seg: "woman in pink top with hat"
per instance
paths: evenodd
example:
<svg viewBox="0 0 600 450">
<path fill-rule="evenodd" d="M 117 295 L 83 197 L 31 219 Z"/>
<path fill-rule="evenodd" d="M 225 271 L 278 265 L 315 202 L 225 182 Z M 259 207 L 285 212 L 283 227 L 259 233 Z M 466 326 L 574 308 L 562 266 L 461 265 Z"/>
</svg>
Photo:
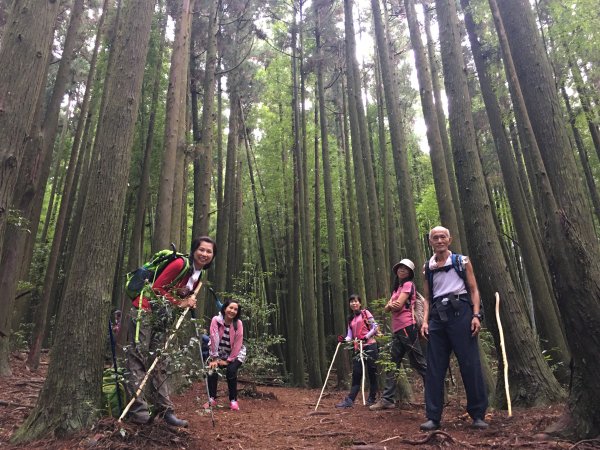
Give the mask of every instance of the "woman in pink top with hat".
<svg viewBox="0 0 600 450">
<path fill-rule="evenodd" d="M 419 341 L 419 337 L 412 311 L 416 296 L 416 288 L 413 282 L 415 265 L 410 259 L 403 259 L 394 265 L 392 270 L 396 274 L 391 297 L 385 307 L 385 311 L 392 313 L 392 329 L 393 333 L 391 353 L 392 360 L 396 365 L 396 370 L 386 372 L 386 382 L 382 397 L 378 402 L 370 406 L 370 410 L 377 410 L 394 408 L 394 404 L 397 381 L 397 371 L 405 354 L 407 354 L 411 365 L 424 379 L 426 371 L 426 361 Z"/>
</svg>

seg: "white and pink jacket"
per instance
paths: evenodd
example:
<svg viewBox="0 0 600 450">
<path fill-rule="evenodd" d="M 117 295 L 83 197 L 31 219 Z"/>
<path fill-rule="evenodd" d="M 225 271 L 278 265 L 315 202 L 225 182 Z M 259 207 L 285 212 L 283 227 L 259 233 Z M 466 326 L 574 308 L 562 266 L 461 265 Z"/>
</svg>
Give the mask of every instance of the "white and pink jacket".
<svg viewBox="0 0 600 450">
<path fill-rule="evenodd" d="M 236 359 L 243 363 L 246 358 L 246 349 L 243 343 L 243 325 L 241 320 L 237 320 L 237 330 L 234 329 L 233 323 L 229 325 L 229 334 L 230 338 L 231 352 L 227 358 L 227 361 L 231 362 L 236 360 Z M 210 335 L 209 352 L 211 358 L 219 358 L 219 344 L 224 332 L 225 323 L 221 314 L 213 317 L 210 326 Z"/>
</svg>

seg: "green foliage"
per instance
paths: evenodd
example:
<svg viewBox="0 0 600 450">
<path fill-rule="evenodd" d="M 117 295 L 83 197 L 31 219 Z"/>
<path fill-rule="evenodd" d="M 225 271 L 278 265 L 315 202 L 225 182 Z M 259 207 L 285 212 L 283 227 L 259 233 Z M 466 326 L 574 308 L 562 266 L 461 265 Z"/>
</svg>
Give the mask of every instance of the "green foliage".
<svg viewBox="0 0 600 450">
<path fill-rule="evenodd" d="M 32 333 L 34 325 L 33 323 L 21 323 L 18 330 L 11 333 L 10 338 L 10 350 L 20 352 L 27 352 L 29 349 L 29 343 Z"/>
</svg>

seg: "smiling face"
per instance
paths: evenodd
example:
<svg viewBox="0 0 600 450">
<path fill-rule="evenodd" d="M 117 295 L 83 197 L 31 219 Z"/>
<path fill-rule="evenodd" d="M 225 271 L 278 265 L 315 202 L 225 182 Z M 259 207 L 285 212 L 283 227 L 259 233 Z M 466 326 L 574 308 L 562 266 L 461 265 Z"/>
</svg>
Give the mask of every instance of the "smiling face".
<svg viewBox="0 0 600 450">
<path fill-rule="evenodd" d="M 205 241 L 201 241 L 199 245 L 194 252 L 194 264 L 197 269 L 202 269 L 211 262 L 214 256 L 214 251 L 213 244 Z"/>
<path fill-rule="evenodd" d="M 349 306 L 352 311 L 359 311 L 361 307 L 361 303 L 360 299 L 356 297 L 352 297 L 349 301 Z"/>
<path fill-rule="evenodd" d="M 396 271 L 396 274 L 400 280 L 405 280 L 412 277 L 412 270 L 407 267 L 403 265 L 400 265 Z"/>
<path fill-rule="evenodd" d="M 442 227 L 435 227 L 430 231 L 429 236 L 429 242 L 433 250 L 437 254 L 445 254 L 452 241 L 452 238 L 449 233 L 447 229 Z"/>
<path fill-rule="evenodd" d="M 225 309 L 224 314 L 224 318 L 227 323 L 229 323 L 233 321 L 236 317 L 238 313 L 239 306 L 236 302 L 231 302 Z"/>
</svg>

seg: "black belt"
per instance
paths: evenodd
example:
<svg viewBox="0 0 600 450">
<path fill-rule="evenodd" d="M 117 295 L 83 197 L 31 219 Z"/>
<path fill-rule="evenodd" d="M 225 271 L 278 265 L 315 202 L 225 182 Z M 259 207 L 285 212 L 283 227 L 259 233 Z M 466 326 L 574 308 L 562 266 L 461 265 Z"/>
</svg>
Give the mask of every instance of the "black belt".
<svg viewBox="0 0 600 450">
<path fill-rule="evenodd" d="M 470 298 L 469 294 L 465 293 L 463 294 L 458 295 L 452 294 L 447 294 L 439 296 L 433 298 L 433 303 L 437 303 L 436 302 L 445 298 L 449 298 L 454 297 L 457 299 L 464 301 L 470 302 Z"/>
</svg>

